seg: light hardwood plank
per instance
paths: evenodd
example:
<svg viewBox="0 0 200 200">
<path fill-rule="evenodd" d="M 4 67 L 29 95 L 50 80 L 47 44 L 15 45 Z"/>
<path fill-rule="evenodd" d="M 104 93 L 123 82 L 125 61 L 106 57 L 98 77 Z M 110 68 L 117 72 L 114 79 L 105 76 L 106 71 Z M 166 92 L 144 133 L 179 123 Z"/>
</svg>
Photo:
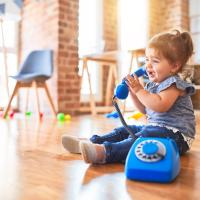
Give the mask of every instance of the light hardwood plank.
<svg viewBox="0 0 200 200">
<path fill-rule="evenodd" d="M 82 137 L 89 137 L 95 133 L 104 133 L 109 131 L 115 127 L 121 125 L 119 121 L 115 119 L 107 119 L 102 114 L 95 117 L 82 115 L 78 117 L 72 117 L 72 121 L 61 123 L 44 117 L 43 121 L 37 121 L 32 116 L 29 120 L 22 117 L 17 117 L 11 120 L 0 119 L 1 134 L 0 135 L 0 199 L 9 200 L 73 200 L 127 200 L 131 199 L 138 200 L 155 199 L 153 200 L 166 199 L 182 199 L 193 200 L 200 199 L 200 194 L 199 190 L 200 180 L 200 115 L 197 111 L 197 137 L 190 152 L 181 158 L 181 172 L 177 179 L 172 183 L 168 184 L 150 183 L 140 182 L 127 180 L 124 174 L 124 165 L 120 164 L 94 165 L 90 165 L 83 162 L 81 156 L 68 153 L 62 148 L 61 141 L 61 136 L 64 134 L 74 135 Z"/>
</svg>

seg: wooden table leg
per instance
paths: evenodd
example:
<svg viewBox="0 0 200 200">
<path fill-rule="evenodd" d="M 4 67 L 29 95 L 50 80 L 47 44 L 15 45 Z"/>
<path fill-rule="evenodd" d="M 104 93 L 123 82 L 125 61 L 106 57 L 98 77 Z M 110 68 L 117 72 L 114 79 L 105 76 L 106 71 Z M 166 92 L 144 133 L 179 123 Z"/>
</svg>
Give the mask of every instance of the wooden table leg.
<svg viewBox="0 0 200 200">
<path fill-rule="evenodd" d="M 130 61 L 129 72 L 127 73 L 131 73 L 133 66 L 134 55 L 135 54 L 131 53 L 131 59 Z M 126 105 L 127 101 L 125 98 L 122 108 L 122 113 L 124 114 L 126 111 Z"/>
<path fill-rule="evenodd" d="M 108 106 L 110 101 L 111 95 L 111 91 L 112 81 L 113 69 L 113 65 L 109 65 L 109 69 L 107 82 L 106 93 L 106 97 L 105 102 L 106 106 Z"/>
<path fill-rule="evenodd" d="M 89 86 L 90 94 L 90 101 L 91 111 L 92 115 L 96 115 L 96 111 L 95 100 L 94 95 L 92 91 L 92 88 L 90 74 L 88 69 L 87 60 L 88 59 L 84 59 L 83 62 L 83 67 L 86 71 L 87 73 Z"/>
<path fill-rule="evenodd" d="M 131 54 L 131 59 L 129 69 L 129 73 L 131 73 L 132 69 L 133 65 L 132 67 L 133 63 L 133 59 L 134 57 L 132 52 Z"/>
<path fill-rule="evenodd" d="M 119 83 L 118 78 L 117 65 L 115 65 L 117 64 L 113 65 L 113 75 L 115 83 L 115 85 L 116 87 Z"/>
</svg>

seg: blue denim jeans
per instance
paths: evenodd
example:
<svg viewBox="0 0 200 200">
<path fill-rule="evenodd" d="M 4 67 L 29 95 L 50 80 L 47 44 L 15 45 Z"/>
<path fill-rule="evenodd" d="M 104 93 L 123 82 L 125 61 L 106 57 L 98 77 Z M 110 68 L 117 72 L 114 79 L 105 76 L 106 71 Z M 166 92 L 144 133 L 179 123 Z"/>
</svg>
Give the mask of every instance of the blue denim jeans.
<svg viewBox="0 0 200 200">
<path fill-rule="evenodd" d="M 111 132 L 102 136 L 96 135 L 94 135 L 90 138 L 91 142 L 98 144 L 104 144 L 106 151 L 106 163 L 124 163 L 126 159 L 128 153 L 131 147 L 135 140 L 132 138 L 124 127 L 120 127 L 115 129 Z M 141 137 L 154 137 L 165 138 L 169 138 L 173 139 L 176 143 L 179 150 L 179 154 L 181 155 L 185 153 L 189 148 L 183 137 L 180 132 L 178 132 L 174 133 L 174 132 L 164 127 L 154 126 L 141 126 L 131 125 L 133 126 L 129 126 L 134 134 L 136 135 L 136 138 Z"/>
</svg>

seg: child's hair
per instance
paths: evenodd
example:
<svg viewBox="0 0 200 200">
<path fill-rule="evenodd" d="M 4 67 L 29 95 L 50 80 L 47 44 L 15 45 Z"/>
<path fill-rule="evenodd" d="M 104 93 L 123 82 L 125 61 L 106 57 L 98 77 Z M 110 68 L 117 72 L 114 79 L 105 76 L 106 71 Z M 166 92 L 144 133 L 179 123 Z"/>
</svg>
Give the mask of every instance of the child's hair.
<svg viewBox="0 0 200 200">
<path fill-rule="evenodd" d="M 193 42 L 191 37 L 189 33 L 187 32 L 181 32 L 177 30 L 175 30 L 171 32 L 162 33 L 158 34 L 151 38 L 151 39 L 148 44 L 149 49 L 150 48 L 154 48 L 166 58 L 170 63 L 174 63 L 179 62 L 180 66 L 180 71 L 183 66 L 184 66 L 193 53 Z"/>
</svg>

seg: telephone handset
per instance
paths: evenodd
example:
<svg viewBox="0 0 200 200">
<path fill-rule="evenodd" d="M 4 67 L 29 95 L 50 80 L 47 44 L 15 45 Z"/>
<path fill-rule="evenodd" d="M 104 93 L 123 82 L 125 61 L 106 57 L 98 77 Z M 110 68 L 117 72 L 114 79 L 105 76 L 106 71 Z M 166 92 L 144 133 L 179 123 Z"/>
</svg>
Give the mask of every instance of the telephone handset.
<svg viewBox="0 0 200 200">
<path fill-rule="evenodd" d="M 128 154 L 125 165 L 125 173 L 127 177 L 132 180 L 148 181 L 155 182 L 170 182 L 175 179 L 175 177 L 179 174 L 180 168 L 180 159 L 178 151 L 176 144 L 173 139 L 161 138 L 144 138 L 140 137 L 135 141 Z"/>
</svg>

